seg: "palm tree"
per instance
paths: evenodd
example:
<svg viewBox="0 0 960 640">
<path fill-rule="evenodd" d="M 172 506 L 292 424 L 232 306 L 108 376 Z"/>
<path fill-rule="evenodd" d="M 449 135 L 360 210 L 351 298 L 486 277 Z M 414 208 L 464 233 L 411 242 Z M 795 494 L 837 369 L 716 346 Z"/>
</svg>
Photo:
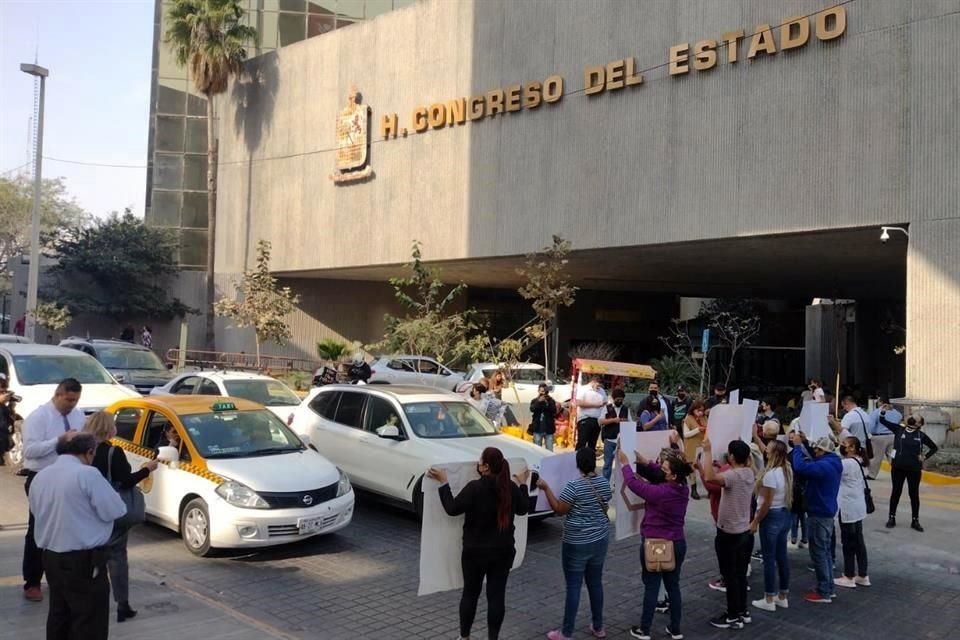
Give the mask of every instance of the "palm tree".
<svg viewBox="0 0 960 640">
<path fill-rule="evenodd" d="M 242 64 L 247 57 L 246 44 L 257 41 L 256 29 L 240 23 L 245 11 L 240 7 L 242 0 L 174 0 L 167 13 L 165 39 L 181 67 L 187 67 L 195 88 L 207 98 L 207 149 L 208 163 L 207 178 L 208 234 L 206 277 L 206 294 L 207 299 L 205 340 L 208 349 L 214 348 L 214 304 L 216 300 L 214 277 L 216 230 L 216 208 L 218 149 L 214 126 L 214 96 L 225 92 L 231 77 L 240 73 Z"/>
</svg>

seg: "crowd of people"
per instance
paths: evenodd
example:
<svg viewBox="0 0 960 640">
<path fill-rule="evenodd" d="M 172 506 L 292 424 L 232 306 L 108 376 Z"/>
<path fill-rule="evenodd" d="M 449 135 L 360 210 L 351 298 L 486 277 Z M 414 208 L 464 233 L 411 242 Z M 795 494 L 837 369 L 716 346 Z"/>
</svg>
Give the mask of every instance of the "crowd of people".
<svg viewBox="0 0 960 640">
<path fill-rule="evenodd" d="M 560 488 L 539 479 L 535 482 L 556 515 L 564 517 L 560 559 L 566 585 L 561 625 L 545 634 L 549 640 L 572 639 L 584 584 L 590 605 L 590 635 L 605 639 L 603 569 L 610 543 L 613 458 L 620 460 L 622 487 L 643 500 L 639 547 L 643 593 L 639 624 L 628 631 L 637 640 L 651 639 L 655 613 L 669 613 L 665 633 L 674 640 L 680 640 L 683 603 L 680 575 L 687 552 L 685 522 L 690 499 L 708 498 L 716 528 L 714 544 L 720 578 L 709 582 L 711 588 L 725 593 L 724 609 L 708 623 L 720 629 L 742 629 L 753 623 L 752 609 L 770 613 L 789 608 L 791 575 L 788 550 L 808 547 L 814 585 L 801 596 L 806 603 L 828 605 L 836 598 L 836 586 L 848 589 L 871 587 L 863 522 L 875 509 L 868 482 L 880 469 L 875 457 L 889 456 L 894 483 L 888 526 L 893 526 L 903 483 L 909 486 L 914 530 L 921 531 L 917 488 L 924 461 L 938 451 L 936 445 L 922 432 L 923 420 L 918 416 L 902 417 L 884 397 L 873 415 L 861 410 L 852 396 L 842 398 L 843 418 L 829 421 L 834 433 L 811 440 L 798 427 L 798 419 L 783 425 L 773 398 L 761 401 L 752 441 L 734 440 L 722 451 L 715 451 L 706 431 L 709 409 L 727 401 L 725 387 L 718 385 L 706 402 L 691 398 L 681 389 L 673 403 L 652 383 L 636 411 L 627 405 L 622 388 L 606 393 L 597 375 L 575 397 L 578 411 L 576 465 L 581 476 Z M 441 482 L 440 499 L 448 515 L 465 514 L 463 560 L 464 586 L 460 608 L 460 640 L 469 639 L 483 575 L 488 576 L 488 638 L 498 639 L 504 616 L 503 594 L 515 552 L 512 515 L 532 511 L 525 477 L 512 476 L 499 450 L 488 447 L 477 466 L 481 476 L 454 497 L 442 470 L 432 469 L 428 475 Z M 620 422 L 635 422 L 638 431 L 672 430 L 670 444 L 655 461 L 620 450 L 618 440 Z M 544 387 L 531 404 L 531 432 L 544 437 L 551 432 L 556 405 Z M 754 557 L 763 560 L 763 595 L 751 601 L 748 582 Z M 816 381 L 812 381 L 807 402 L 822 402 L 826 398 Z M 843 562 L 839 577 L 834 576 L 838 530 Z M 603 470 L 597 473 L 598 443 L 602 445 Z"/>
</svg>

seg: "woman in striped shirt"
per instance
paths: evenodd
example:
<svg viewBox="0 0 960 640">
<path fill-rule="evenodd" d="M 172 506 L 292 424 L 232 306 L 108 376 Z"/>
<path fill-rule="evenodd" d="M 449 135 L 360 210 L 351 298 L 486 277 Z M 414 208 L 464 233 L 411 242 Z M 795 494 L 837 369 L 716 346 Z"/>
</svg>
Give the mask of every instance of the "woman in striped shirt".
<svg viewBox="0 0 960 640">
<path fill-rule="evenodd" d="M 568 640 L 572 637 L 580 600 L 581 585 L 586 581 L 592 616 L 591 633 L 595 638 L 606 638 L 603 622 L 603 596 L 602 571 L 607 552 L 610 524 L 607 509 L 612 493 L 609 481 L 601 475 L 596 475 L 596 455 L 594 450 L 586 448 L 577 451 L 576 462 L 582 478 L 568 482 L 558 498 L 544 480 L 538 480 L 538 486 L 545 494 L 553 511 L 559 515 L 565 515 L 562 543 L 562 563 L 566 584 L 566 597 L 562 627 L 547 634 L 548 640 Z"/>
</svg>

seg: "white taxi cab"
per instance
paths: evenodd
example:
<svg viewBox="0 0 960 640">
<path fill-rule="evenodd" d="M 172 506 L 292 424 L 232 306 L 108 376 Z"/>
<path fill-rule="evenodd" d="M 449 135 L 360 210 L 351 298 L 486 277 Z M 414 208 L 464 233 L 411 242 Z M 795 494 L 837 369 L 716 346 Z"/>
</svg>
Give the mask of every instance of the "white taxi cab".
<svg viewBox="0 0 960 640">
<path fill-rule="evenodd" d="M 288 428 L 282 421 L 261 405 L 244 399 L 194 395 L 133 398 L 116 402 L 106 410 L 116 418 L 117 436 L 110 442 L 124 450 L 134 470 L 154 457 L 163 464 L 141 484 L 148 518 L 180 533 L 187 550 L 198 556 L 208 556 L 216 548 L 260 547 L 285 543 L 342 529 L 351 522 L 355 497 L 348 477 Z"/>
</svg>

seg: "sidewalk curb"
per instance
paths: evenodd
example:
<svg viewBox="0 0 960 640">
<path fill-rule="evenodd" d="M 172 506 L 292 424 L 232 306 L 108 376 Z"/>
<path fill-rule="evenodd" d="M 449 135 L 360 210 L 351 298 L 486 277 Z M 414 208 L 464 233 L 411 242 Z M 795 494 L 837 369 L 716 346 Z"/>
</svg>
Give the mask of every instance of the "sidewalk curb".
<svg viewBox="0 0 960 640">
<path fill-rule="evenodd" d="M 922 482 L 937 486 L 960 486 L 960 477 L 955 477 L 930 471 L 923 470 L 921 478 Z M 891 470 L 889 462 L 884 461 L 880 464 L 882 469 L 890 472 Z"/>
</svg>

